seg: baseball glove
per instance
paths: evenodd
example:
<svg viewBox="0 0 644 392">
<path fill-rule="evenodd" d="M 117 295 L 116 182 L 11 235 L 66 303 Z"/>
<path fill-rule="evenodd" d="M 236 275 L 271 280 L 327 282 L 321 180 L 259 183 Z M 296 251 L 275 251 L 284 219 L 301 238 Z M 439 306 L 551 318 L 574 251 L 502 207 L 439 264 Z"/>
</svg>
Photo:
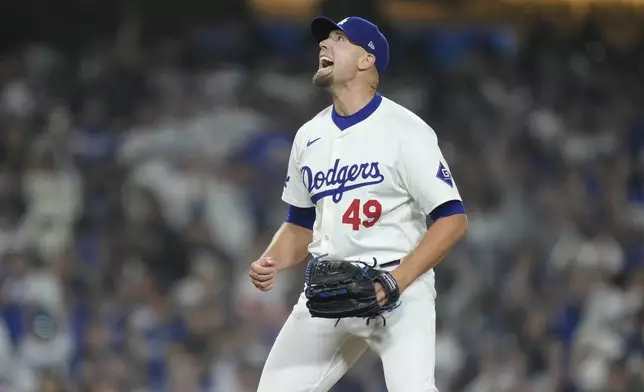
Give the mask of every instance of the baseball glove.
<svg viewBox="0 0 644 392">
<path fill-rule="evenodd" d="M 305 295 L 307 299 L 307 306 L 312 317 L 337 319 L 354 317 L 371 319 L 397 307 L 400 291 L 396 281 L 389 272 L 375 269 L 376 262 L 371 266 L 363 262 L 338 261 L 328 260 L 320 261 L 313 259 L 307 264 Z M 380 283 L 387 294 L 387 305 L 381 306 L 377 300 L 375 282 Z"/>
</svg>

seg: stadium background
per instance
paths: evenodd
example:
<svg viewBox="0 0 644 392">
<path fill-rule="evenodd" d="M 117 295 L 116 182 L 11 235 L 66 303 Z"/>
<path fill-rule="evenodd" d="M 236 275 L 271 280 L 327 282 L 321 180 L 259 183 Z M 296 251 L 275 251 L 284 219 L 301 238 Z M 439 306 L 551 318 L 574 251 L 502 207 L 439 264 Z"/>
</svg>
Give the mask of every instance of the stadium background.
<svg viewBox="0 0 644 392">
<path fill-rule="evenodd" d="M 5 0 L 0 3 L 0 387 L 13 392 L 165 391 L 254 392 L 264 360 L 301 287 L 301 269 L 283 273 L 275 290 L 261 294 L 247 281 L 246 272 L 286 214 L 279 198 L 292 136 L 299 126 L 328 103 L 328 97 L 311 86 L 317 49 L 308 35 L 308 19 L 321 13 L 337 18 L 358 14 L 379 23 L 390 39 L 393 61 L 382 82 L 382 93 L 416 112 L 435 128 L 469 211 L 470 233 L 438 269 L 437 379 L 441 392 L 644 392 L 644 21 L 638 1 L 495 0 L 297 0 L 135 1 L 61 0 L 54 2 Z M 379 360 L 367 355 L 333 391 L 338 392 L 384 392 Z"/>
</svg>

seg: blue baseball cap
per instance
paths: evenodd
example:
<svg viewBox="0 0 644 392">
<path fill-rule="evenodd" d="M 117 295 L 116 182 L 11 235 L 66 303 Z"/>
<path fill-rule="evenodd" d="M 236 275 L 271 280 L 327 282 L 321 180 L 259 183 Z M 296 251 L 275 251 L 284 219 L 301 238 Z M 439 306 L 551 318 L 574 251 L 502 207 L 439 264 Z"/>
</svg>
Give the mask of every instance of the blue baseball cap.
<svg viewBox="0 0 644 392">
<path fill-rule="evenodd" d="M 329 34 L 333 31 L 338 30 L 344 32 L 351 41 L 376 57 L 376 68 L 381 75 L 388 65 L 389 59 L 389 45 L 387 40 L 376 25 L 363 18 L 357 17 L 348 17 L 337 23 L 326 17 L 316 17 L 311 24 L 311 30 L 314 37 L 318 43 L 328 38 Z"/>
</svg>

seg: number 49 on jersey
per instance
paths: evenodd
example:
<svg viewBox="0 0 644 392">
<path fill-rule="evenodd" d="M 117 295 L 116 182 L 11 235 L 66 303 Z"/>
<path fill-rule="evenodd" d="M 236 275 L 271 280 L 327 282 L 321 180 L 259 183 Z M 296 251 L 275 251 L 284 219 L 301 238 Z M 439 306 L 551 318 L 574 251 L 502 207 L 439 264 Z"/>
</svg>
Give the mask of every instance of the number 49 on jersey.
<svg viewBox="0 0 644 392">
<path fill-rule="evenodd" d="M 352 230 L 357 231 L 359 230 L 361 226 L 367 228 L 372 227 L 380 219 L 382 212 L 382 206 L 380 202 L 376 200 L 368 200 L 363 203 L 360 199 L 354 199 L 342 216 L 342 223 L 347 224 L 352 226 Z"/>
</svg>

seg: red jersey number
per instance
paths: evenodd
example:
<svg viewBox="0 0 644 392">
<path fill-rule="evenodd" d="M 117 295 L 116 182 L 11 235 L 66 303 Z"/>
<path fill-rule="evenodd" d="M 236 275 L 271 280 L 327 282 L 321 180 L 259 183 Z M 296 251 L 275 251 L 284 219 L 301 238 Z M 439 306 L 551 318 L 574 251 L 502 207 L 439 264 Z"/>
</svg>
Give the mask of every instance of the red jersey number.
<svg viewBox="0 0 644 392">
<path fill-rule="evenodd" d="M 358 231 L 361 225 L 366 228 L 373 227 L 382 215 L 382 206 L 378 200 L 369 200 L 363 203 L 358 199 L 354 199 L 345 212 L 342 217 L 342 223 L 351 225 L 354 231 Z"/>
</svg>

